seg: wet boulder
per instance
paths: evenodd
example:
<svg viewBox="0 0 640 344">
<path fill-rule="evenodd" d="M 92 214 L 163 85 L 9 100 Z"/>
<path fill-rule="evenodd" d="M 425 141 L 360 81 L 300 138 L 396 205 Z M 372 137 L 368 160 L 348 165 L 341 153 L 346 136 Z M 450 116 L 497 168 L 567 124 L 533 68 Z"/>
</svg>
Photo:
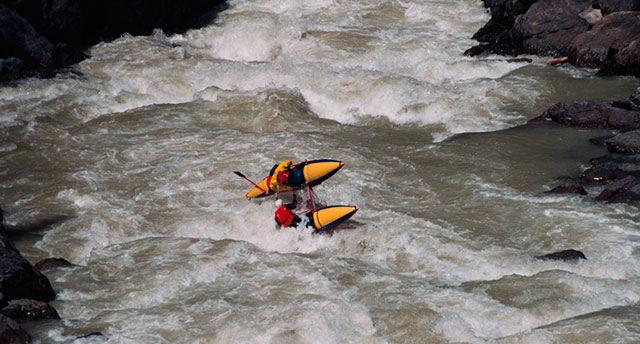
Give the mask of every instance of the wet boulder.
<svg viewBox="0 0 640 344">
<path fill-rule="evenodd" d="M 537 0 L 485 0 L 485 6 L 489 8 L 491 13 L 491 18 L 472 38 L 482 43 L 465 51 L 465 55 L 472 56 L 476 56 L 487 52 L 513 56 L 525 53 L 522 47 L 522 39 L 512 28 L 517 16 L 526 13 L 531 6 Z"/>
<path fill-rule="evenodd" d="M 596 197 L 596 200 L 603 201 L 610 203 L 619 203 L 640 200 L 640 179 L 634 176 L 627 176 L 627 177 L 614 181 Z"/>
<path fill-rule="evenodd" d="M 546 192 L 546 193 L 551 194 L 573 194 L 586 195 L 588 194 L 586 190 L 585 191 L 584 186 L 578 183 L 573 182 L 571 183 L 566 183 L 556 187 Z"/>
<path fill-rule="evenodd" d="M 579 15 L 591 8 L 591 0 L 539 0 L 532 5 L 526 13 L 517 17 L 514 24 L 514 29 L 522 39 L 523 48 L 527 52 L 547 56 L 555 56 L 563 54 L 566 48 L 573 39 L 573 38 L 589 29 L 589 23 Z"/>
<path fill-rule="evenodd" d="M 630 109 L 636 111 L 640 111 L 640 87 L 638 87 L 634 93 L 629 97 L 629 103 Z"/>
<path fill-rule="evenodd" d="M 640 128 L 640 111 L 631 110 L 630 102 L 626 101 L 614 101 L 594 100 L 590 101 L 579 101 L 565 102 L 554 104 L 541 115 L 528 122 L 546 121 L 550 120 L 565 125 L 582 127 L 587 128 L 602 128 L 626 130 L 632 130 Z"/>
<path fill-rule="evenodd" d="M 574 249 L 566 250 L 535 257 L 536 259 L 545 260 L 570 261 L 576 261 L 580 259 L 587 259 L 583 252 Z"/>
<path fill-rule="evenodd" d="M 610 182 L 610 181 L 624 178 L 628 176 L 640 177 L 640 161 L 638 161 L 638 155 L 626 155 L 616 156 L 609 155 L 601 157 L 589 159 L 592 166 L 584 171 L 581 175 L 582 179 L 589 182 Z"/>
<path fill-rule="evenodd" d="M 20 254 L 6 234 L 4 227 L 0 227 L 0 307 L 6 306 L 11 300 L 22 299 L 32 299 L 42 301 L 52 301 L 55 297 L 55 293 L 48 279 L 38 271 Z"/>
<path fill-rule="evenodd" d="M 603 15 L 607 15 L 615 12 L 628 11 L 640 11 L 640 0 L 594 0 L 594 6 L 600 9 Z"/>
<path fill-rule="evenodd" d="M 578 67 L 601 67 L 605 72 L 609 71 L 616 74 L 640 76 L 640 12 L 616 12 L 606 16 L 594 25 L 592 29 L 576 36 L 568 45 L 566 52 L 569 62 Z"/>
<path fill-rule="evenodd" d="M 605 144 L 608 150 L 612 152 L 632 153 L 636 153 L 640 152 L 640 130 L 636 130 L 628 132 L 619 134 L 605 141 Z"/>
<path fill-rule="evenodd" d="M 523 54 L 562 57 L 553 61 L 567 61 L 575 65 L 600 68 L 603 73 L 640 76 L 640 41 L 637 29 L 640 6 L 640 0 L 484 0 L 485 6 L 491 10 L 491 19 L 472 37 L 481 43 L 465 51 L 465 55 L 475 56 L 487 53 L 492 53 L 513 56 Z"/>
<path fill-rule="evenodd" d="M 10 301 L 8 305 L 0 310 L 0 313 L 20 323 L 21 323 L 33 320 L 44 319 L 60 319 L 60 317 L 56 310 L 47 303 L 41 301 L 26 299 L 22 299 Z"/>
<path fill-rule="evenodd" d="M 20 326 L 16 321 L 0 313 L 0 343 L 15 344 L 26 344 L 31 342 L 31 338 Z"/>
<path fill-rule="evenodd" d="M 588 182 L 607 182 L 617 178 L 617 168 L 616 164 L 598 164 L 587 169 L 581 173 L 581 178 Z"/>
</svg>

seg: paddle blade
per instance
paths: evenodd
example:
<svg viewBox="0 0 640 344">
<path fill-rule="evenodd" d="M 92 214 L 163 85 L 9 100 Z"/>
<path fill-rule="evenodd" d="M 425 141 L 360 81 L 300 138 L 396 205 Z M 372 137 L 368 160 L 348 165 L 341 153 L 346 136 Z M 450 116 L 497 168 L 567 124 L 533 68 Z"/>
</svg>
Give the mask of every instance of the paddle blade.
<svg viewBox="0 0 640 344">
<path fill-rule="evenodd" d="M 246 179 L 247 177 L 245 175 L 238 171 L 234 171 L 235 174 L 241 177 Z"/>
</svg>

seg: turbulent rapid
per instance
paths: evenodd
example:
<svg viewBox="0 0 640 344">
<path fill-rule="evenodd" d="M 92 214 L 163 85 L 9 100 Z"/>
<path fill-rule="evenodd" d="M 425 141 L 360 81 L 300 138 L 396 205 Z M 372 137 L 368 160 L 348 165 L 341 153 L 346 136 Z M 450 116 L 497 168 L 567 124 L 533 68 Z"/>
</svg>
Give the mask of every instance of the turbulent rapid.
<svg viewBox="0 0 640 344">
<path fill-rule="evenodd" d="M 470 38 L 490 17 L 480 1 L 447 1 L 235 0 L 207 26 L 180 35 L 145 37 L 128 35 L 90 48 L 88 59 L 52 79 L 29 79 L 0 86 L 0 204 L 11 227 L 55 218 L 45 230 L 20 236 L 15 243 L 29 261 L 62 256 L 76 266 L 46 273 L 58 295 L 53 303 L 63 320 L 36 323 L 26 326 L 35 343 L 484 343 L 631 342 L 640 340 L 640 260 L 637 204 L 604 204 L 587 197 L 543 194 L 555 185 L 557 176 L 579 174 L 590 158 L 606 153 L 604 148 L 588 143 L 599 131 L 551 126 L 521 127 L 558 100 L 627 98 L 638 83 L 633 77 L 603 77 L 590 70 L 564 66 L 546 67 L 543 58 L 531 56 L 532 62 L 511 62 L 500 56 L 469 58 L 461 53 L 477 43 Z M 340 172 L 314 189 L 323 204 L 357 204 L 359 212 L 331 235 L 314 235 L 307 227 L 276 229 L 273 200 L 250 202 L 243 195 L 253 186 L 233 173 L 238 170 L 256 181 L 264 178 L 274 164 L 290 159 L 295 162 L 322 158 L 337 159 L 346 163 Z M 571 248 L 583 251 L 588 259 L 575 262 L 543 261 L 532 257 Z M 77 338 L 97 331 L 103 335 Z"/>
</svg>

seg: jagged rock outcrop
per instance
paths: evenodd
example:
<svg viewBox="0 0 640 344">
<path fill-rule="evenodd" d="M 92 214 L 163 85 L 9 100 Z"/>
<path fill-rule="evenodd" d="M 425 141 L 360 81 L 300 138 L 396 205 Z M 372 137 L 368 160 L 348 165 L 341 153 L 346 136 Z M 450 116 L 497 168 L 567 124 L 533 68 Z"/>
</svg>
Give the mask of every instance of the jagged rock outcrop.
<svg viewBox="0 0 640 344">
<path fill-rule="evenodd" d="M 0 68 L 0 82 L 26 76 L 46 77 L 54 75 L 55 69 L 76 63 L 87 57 L 82 50 L 101 41 L 116 38 L 126 32 L 135 35 L 150 35 L 155 28 L 161 28 L 168 32 L 182 32 L 189 28 L 201 26 L 210 21 L 214 14 L 225 8 L 226 0 L 200 0 L 190 1 L 188 5 L 176 0 L 123 0 L 101 1 L 67 0 L 46 1 L 40 0 L 8 0 L 0 3 L 0 52 L 0 66 L 4 65 L 8 59 L 18 58 L 25 66 L 21 70 Z"/>
<path fill-rule="evenodd" d="M 0 343 L 30 343 L 30 337 L 17 323 L 38 319 L 59 319 L 58 313 L 47 302 L 53 300 L 56 295 L 48 279 L 20 254 L 9 237 L 3 223 L 3 216 L 2 209 L 0 209 Z"/>
<path fill-rule="evenodd" d="M 467 50 L 465 54 L 470 56 L 491 53 L 513 56 L 523 54 L 534 54 L 557 57 L 566 56 L 569 63 L 579 66 L 600 68 L 602 72 L 620 75 L 631 75 L 640 76 L 640 8 L 640 0 L 485 0 L 485 6 L 489 8 L 492 16 L 489 22 L 472 37 L 482 43 Z"/>
</svg>

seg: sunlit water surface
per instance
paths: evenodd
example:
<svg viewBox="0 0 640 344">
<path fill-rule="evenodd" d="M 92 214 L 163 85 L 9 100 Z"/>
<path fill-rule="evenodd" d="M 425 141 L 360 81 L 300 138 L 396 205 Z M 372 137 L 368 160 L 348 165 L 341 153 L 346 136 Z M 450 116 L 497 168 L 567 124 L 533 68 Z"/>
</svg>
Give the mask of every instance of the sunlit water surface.
<svg viewBox="0 0 640 344">
<path fill-rule="evenodd" d="M 90 48 L 91 58 L 74 67 L 82 74 L 61 75 L 52 80 L 28 80 L 0 87 L 0 198 L 10 227 L 49 221 L 46 230 L 17 237 L 17 245 L 32 263 L 47 257 L 63 257 L 77 266 L 46 273 L 58 294 L 53 304 L 64 320 L 26 324 L 36 343 L 541 343 L 640 342 L 640 240 L 638 207 L 634 204 L 603 204 L 592 199 L 603 187 L 589 187 L 590 197 L 543 194 L 560 183 L 558 175 L 577 175 L 589 164 L 587 159 L 607 153 L 587 140 L 608 132 L 545 125 L 518 127 L 556 102 L 580 99 L 626 99 L 638 85 L 635 78 L 597 76 L 594 70 L 545 66 L 544 59 L 532 56 L 533 63 L 513 63 L 502 57 L 468 58 L 461 53 L 477 43 L 469 38 L 490 18 L 480 1 L 445 1 L 237 0 L 206 27 L 162 40 L 128 36 Z M 249 202 L 243 196 L 252 186 L 232 172 L 241 171 L 255 182 L 266 176 L 272 165 L 288 158 L 296 162 L 320 157 L 345 161 L 343 170 L 314 190 L 325 204 L 357 204 L 359 213 L 332 235 L 312 235 L 310 228 L 275 229 L 273 201 Z M 583 251 L 589 260 L 571 263 L 535 260 L 534 256 L 571 248 Z M 96 331 L 103 335 L 74 339 Z"/>
</svg>

